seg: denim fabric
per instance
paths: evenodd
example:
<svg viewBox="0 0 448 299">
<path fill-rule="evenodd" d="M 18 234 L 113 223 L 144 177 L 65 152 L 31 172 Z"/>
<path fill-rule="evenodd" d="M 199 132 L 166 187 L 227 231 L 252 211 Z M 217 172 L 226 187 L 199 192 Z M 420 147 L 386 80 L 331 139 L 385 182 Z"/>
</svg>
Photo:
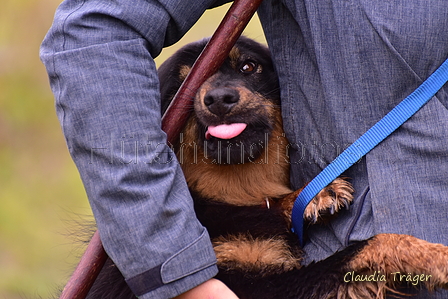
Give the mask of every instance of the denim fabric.
<svg viewBox="0 0 448 299">
<path fill-rule="evenodd" d="M 151 1 L 142 0 L 98 1 L 67 0 L 58 8 L 53 25 L 46 37 L 41 48 L 41 56 L 47 68 L 56 100 L 57 113 L 71 154 L 78 168 L 95 216 L 102 241 L 108 254 L 116 263 L 135 293 L 145 298 L 171 298 L 214 276 L 217 272 L 215 255 L 206 231 L 196 219 L 191 198 L 180 167 L 170 149 L 166 145 L 166 137 L 160 127 L 160 99 L 156 69 L 152 58 L 160 52 L 163 46 L 173 43 L 191 27 L 212 1 L 195 1 L 195 5 L 183 0 Z M 159 281 L 159 284 L 148 286 L 146 281 Z"/>
<path fill-rule="evenodd" d="M 135 292 L 143 298 L 171 298 L 216 274 L 215 258 L 206 232 L 195 218 L 190 196 L 175 157 L 165 143 L 166 138 L 160 127 L 158 80 L 153 59 L 163 47 L 177 41 L 211 4 L 213 0 L 167 0 L 163 1 L 133 0 L 102 1 L 98 0 L 65 0 L 57 11 L 54 23 L 42 45 L 41 56 L 47 68 L 55 97 L 57 113 L 71 154 L 80 172 L 107 252 L 116 263 Z M 448 57 L 448 3 L 444 0 L 398 0 L 394 1 L 350 0 L 264 0 L 259 13 L 280 78 L 285 128 L 293 150 L 291 154 L 292 185 L 297 188 L 310 180 L 342 151 L 411 92 Z M 344 174 L 352 179 L 356 191 L 355 203 L 328 226 L 309 227 L 310 241 L 306 244 L 307 261 L 322 259 L 352 242 L 383 232 L 406 233 L 434 242 L 448 244 L 448 231 L 446 227 L 448 180 L 448 99 L 446 87 L 402 127 Z"/>
<path fill-rule="evenodd" d="M 340 153 L 409 94 L 448 58 L 448 2 L 441 0 L 428 1 L 422 0 L 373 1 L 369 0 L 283 0 L 264 0 L 259 13 L 280 79 L 285 130 L 294 150 L 291 156 L 292 184 L 296 189 L 310 180 Z M 309 240 L 305 247 L 307 262 L 324 258 L 354 241 L 364 239 L 379 233 L 398 233 L 409 234 L 433 242 L 448 244 L 447 216 L 448 212 L 448 86 L 445 86 L 437 95 L 399 129 L 347 171 L 344 175 L 351 178 L 356 191 L 354 204 L 328 226 L 313 226 L 308 229 Z M 436 295 L 430 298 L 448 298 L 448 293 Z M 423 293 L 419 298 L 427 298 Z"/>
</svg>

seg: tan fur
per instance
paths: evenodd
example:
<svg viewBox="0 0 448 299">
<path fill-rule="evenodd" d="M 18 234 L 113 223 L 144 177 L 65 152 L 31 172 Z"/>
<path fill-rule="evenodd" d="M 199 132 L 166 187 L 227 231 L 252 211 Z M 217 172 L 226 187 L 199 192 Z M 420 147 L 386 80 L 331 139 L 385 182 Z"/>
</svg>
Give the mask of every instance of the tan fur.
<svg viewBox="0 0 448 299">
<path fill-rule="evenodd" d="M 414 287 L 419 288 L 424 287 L 429 290 L 433 290 L 437 288 L 448 288 L 448 247 L 438 244 L 430 243 L 412 236 L 397 234 L 379 234 L 369 240 L 367 245 L 360 250 L 349 262 L 346 267 L 346 273 L 353 271 L 354 275 L 361 275 L 368 276 L 379 272 L 386 277 L 383 282 L 376 276 L 378 281 L 345 281 L 343 276 L 341 279 L 344 283 L 340 285 L 338 289 L 328 295 L 325 299 L 375 299 L 394 298 L 396 294 L 405 297 L 407 296 L 396 289 L 400 282 L 399 275 L 403 275 L 403 279 L 400 283 L 404 283 L 407 276 L 414 278 L 418 277 L 424 279 L 415 283 Z M 412 282 L 409 286 L 413 286 Z"/>
<path fill-rule="evenodd" d="M 260 205 L 268 198 L 281 198 L 293 192 L 289 187 L 289 160 L 287 154 L 288 141 L 283 130 L 280 108 L 261 96 L 243 87 L 237 87 L 240 97 L 239 105 L 230 111 L 229 115 L 250 111 L 266 117 L 275 121 L 273 130 L 267 143 L 267 150 L 251 163 L 227 165 L 223 156 L 223 161 L 215 161 L 209 158 L 200 145 L 196 144 L 197 134 L 197 117 L 192 115 L 183 132 L 181 146 L 177 152 L 185 176 L 190 189 L 205 197 L 237 205 Z M 353 190 L 348 182 L 341 179 L 337 179 L 325 189 L 321 191 L 307 208 L 303 218 L 309 221 L 314 218 L 319 220 L 319 214 L 333 207 L 335 213 L 351 202 Z M 211 116 L 203 100 L 208 91 L 212 89 L 216 77 L 212 76 L 200 87 L 194 103 L 196 112 Z M 298 193 L 284 201 L 285 214 L 289 218 L 293 203 Z M 335 191 L 329 195 L 329 190 Z"/>
<path fill-rule="evenodd" d="M 237 66 L 241 53 L 240 55 L 240 51 L 237 47 L 233 47 L 230 52 L 229 55 L 230 62 L 231 66 L 233 69 L 237 69 L 238 65 Z"/>
<path fill-rule="evenodd" d="M 339 212 L 343 208 L 350 204 L 353 201 L 352 194 L 354 191 L 350 183 L 341 178 L 337 178 L 325 188 L 321 190 L 315 198 L 309 203 L 304 212 L 304 219 L 310 222 L 315 223 L 322 222 L 322 217 L 321 212 L 330 209 L 335 213 Z"/>
<path fill-rule="evenodd" d="M 275 238 L 267 239 L 254 239 L 247 235 L 239 235 L 237 236 L 221 237 L 214 241 L 213 244 L 219 265 L 229 269 L 240 269 L 246 271 L 262 273 L 264 269 L 274 267 L 283 271 L 289 271 L 295 268 L 300 268 L 300 260 L 296 259 L 291 253 L 291 249 L 289 248 L 284 240 Z"/>
<path fill-rule="evenodd" d="M 179 79 L 182 81 L 186 78 L 189 73 L 191 69 L 191 67 L 187 65 L 184 65 L 180 67 L 179 72 Z"/>
<path fill-rule="evenodd" d="M 392 291 L 395 286 L 399 284 L 400 275 L 410 275 L 412 278 L 423 277 L 423 281 L 414 282 L 416 287 L 425 286 L 428 290 L 433 290 L 438 287 L 447 288 L 448 274 L 448 247 L 438 244 L 431 243 L 408 235 L 388 234 L 379 234 L 372 238 L 364 248 L 350 262 L 347 268 L 357 274 L 371 274 L 375 271 L 379 271 L 386 276 L 386 282 L 372 282 L 350 283 L 347 291 L 358 296 L 348 298 L 384 298 L 387 291 Z M 367 292 L 368 296 L 362 297 L 359 295 Z M 401 274 L 392 275 L 398 272 Z"/>
<path fill-rule="evenodd" d="M 195 147 L 194 145 L 196 138 L 196 120 L 193 116 L 189 121 L 184 132 L 184 137 L 183 141 L 184 145 L 177 155 L 183 158 L 181 162 L 184 173 L 190 188 L 205 197 L 237 205 L 259 205 L 263 203 L 266 197 L 277 198 L 281 197 L 292 192 L 287 186 L 289 186 L 289 166 L 286 151 L 287 142 L 283 132 L 279 115 L 279 111 L 276 111 L 277 121 L 268 144 L 268 152 L 263 154 L 256 160 L 252 163 L 239 164 L 233 165 L 220 165 L 215 162 L 206 156 L 201 147 Z"/>
<path fill-rule="evenodd" d="M 183 132 L 182 145 L 177 154 L 180 158 L 183 171 L 190 188 L 205 197 L 237 205 L 260 205 L 266 197 L 279 198 L 292 192 L 289 188 L 289 161 L 287 155 L 287 147 L 288 143 L 282 128 L 281 114 L 279 108 L 261 96 L 252 92 L 245 88 L 241 87 L 237 89 L 240 95 L 240 100 L 238 104 L 229 114 L 237 114 L 243 111 L 253 111 L 275 121 L 273 131 L 268 139 L 267 151 L 251 163 L 226 165 L 224 161 L 214 161 L 210 159 L 200 146 L 195 145 L 197 138 L 197 118 L 194 116 L 190 118 Z M 196 96 L 195 104 L 197 113 L 211 114 L 203 103 L 203 98 L 212 87 L 211 82 L 216 79 L 212 77 L 202 85 Z"/>
</svg>

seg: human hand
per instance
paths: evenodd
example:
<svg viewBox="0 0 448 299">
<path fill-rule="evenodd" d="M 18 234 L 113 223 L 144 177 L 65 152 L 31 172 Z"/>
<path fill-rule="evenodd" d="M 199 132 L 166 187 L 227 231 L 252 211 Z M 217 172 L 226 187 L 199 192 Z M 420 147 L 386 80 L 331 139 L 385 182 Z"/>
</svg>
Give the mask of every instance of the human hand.
<svg viewBox="0 0 448 299">
<path fill-rule="evenodd" d="M 225 284 L 220 281 L 216 279 L 211 279 L 194 288 L 174 298 L 175 299 L 239 299 Z"/>
</svg>

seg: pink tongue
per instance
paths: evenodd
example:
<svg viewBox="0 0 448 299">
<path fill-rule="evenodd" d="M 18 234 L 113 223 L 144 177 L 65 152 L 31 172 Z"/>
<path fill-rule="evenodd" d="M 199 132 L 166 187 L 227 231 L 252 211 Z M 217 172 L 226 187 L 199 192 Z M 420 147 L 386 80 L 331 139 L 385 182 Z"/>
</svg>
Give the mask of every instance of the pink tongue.
<svg viewBox="0 0 448 299">
<path fill-rule="evenodd" d="M 216 126 L 209 126 L 207 131 L 205 135 L 206 139 L 209 139 L 210 135 L 221 139 L 230 139 L 239 135 L 247 126 L 247 124 L 243 123 L 234 123 L 229 125 L 225 124 Z"/>
</svg>

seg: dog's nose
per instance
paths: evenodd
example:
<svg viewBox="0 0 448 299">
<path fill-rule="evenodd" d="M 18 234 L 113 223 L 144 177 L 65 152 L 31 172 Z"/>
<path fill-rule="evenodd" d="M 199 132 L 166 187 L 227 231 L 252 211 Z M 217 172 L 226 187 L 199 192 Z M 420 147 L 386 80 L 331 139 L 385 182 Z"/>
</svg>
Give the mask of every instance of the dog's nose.
<svg viewBox="0 0 448 299">
<path fill-rule="evenodd" d="M 229 113 L 232 108 L 237 104 L 240 98 L 237 90 L 230 88 L 222 87 L 224 88 L 219 88 L 213 89 L 206 93 L 204 100 L 204 104 L 208 107 L 209 111 L 216 115 L 221 116 Z"/>
</svg>

